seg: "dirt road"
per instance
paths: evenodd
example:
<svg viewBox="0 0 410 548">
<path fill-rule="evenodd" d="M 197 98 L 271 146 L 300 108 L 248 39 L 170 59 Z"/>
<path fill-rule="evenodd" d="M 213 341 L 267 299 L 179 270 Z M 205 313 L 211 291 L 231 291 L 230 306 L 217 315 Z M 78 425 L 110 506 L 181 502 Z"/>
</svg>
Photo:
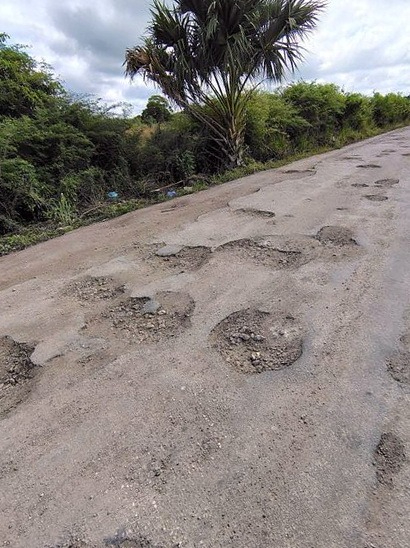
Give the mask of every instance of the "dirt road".
<svg viewBox="0 0 410 548">
<path fill-rule="evenodd" d="M 410 127 L 350 147 L 247 178 L 82 229 L 0 260 L 0 546 L 19 548 L 56 547 L 187 548 L 403 548 L 410 543 Z"/>
</svg>

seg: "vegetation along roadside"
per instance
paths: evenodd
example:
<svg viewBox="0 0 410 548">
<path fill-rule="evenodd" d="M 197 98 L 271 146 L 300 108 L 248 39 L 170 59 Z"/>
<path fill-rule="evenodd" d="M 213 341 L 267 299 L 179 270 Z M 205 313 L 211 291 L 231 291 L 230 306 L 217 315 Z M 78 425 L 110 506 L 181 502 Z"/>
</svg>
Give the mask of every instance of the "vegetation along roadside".
<svg viewBox="0 0 410 548">
<path fill-rule="evenodd" d="M 246 87 L 246 99 L 241 108 L 239 133 L 232 148 L 221 128 L 216 132 L 211 126 L 216 113 L 215 96 L 185 105 L 168 94 L 168 98 L 158 95 L 152 96 L 142 114 L 131 118 L 126 105 L 107 106 L 98 99 L 70 94 L 55 77 L 50 67 L 36 62 L 22 46 L 11 43 L 7 35 L 1 34 L 0 42 L 0 256 L 90 223 L 107 219 L 154 203 L 199 190 L 261 170 L 280 166 L 299 158 L 348 144 L 410 123 L 410 99 L 399 94 L 365 96 L 357 93 L 348 93 L 331 84 L 299 82 L 268 92 L 254 86 Z M 139 68 L 134 65 L 128 67 L 128 73 Z M 246 70 L 238 78 L 246 78 Z"/>
</svg>

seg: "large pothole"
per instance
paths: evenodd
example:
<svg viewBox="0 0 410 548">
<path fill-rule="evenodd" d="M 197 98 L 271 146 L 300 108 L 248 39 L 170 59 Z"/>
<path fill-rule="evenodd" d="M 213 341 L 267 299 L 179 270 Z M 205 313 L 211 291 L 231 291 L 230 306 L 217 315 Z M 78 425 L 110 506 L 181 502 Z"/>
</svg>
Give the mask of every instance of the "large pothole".
<svg viewBox="0 0 410 548">
<path fill-rule="evenodd" d="M 4 336 L 0 338 L 0 417 L 14 407 L 24 400 L 30 391 L 30 381 L 33 379 L 36 372 L 36 366 L 31 360 L 31 356 L 34 350 L 33 346 L 23 343 L 18 343 L 8 336 Z"/>
<path fill-rule="evenodd" d="M 316 235 L 316 239 L 322 244 L 326 246 L 344 247 L 345 246 L 356 246 L 358 245 L 354 237 L 354 234 L 352 230 L 348 228 L 339 226 L 323 226 Z"/>
<path fill-rule="evenodd" d="M 117 335 L 139 343 L 148 342 L 157 342 L 164 338 L 173 337 L 190 326 L 191 322 L 190 318 L 194 310 L 195 306 L 193 299 L 187 294 L 174 292 L 160 292 L 154 298 L 144 297 L 138 297 L 130 298 L 119 303 L 88 323 L 86 328 L 92 333 L 104 334 L 104 324 L 108 324 L 108 331 Z"/>
<path fill-rule="evenodd" d="M 389 487 L 393 487 L 393 480 L 394 476 L 400 469 L 406 458 L 404 444 L 397 436 L 392 433 L 383 433 L 375 452 L 374 462 L 376 467 L 376 474 L 378 482 Z"/>
<path fill-rule="evenodd" d="M 259 264 L 275 269 L 284 269 L 297 268 L 309 262 L 316 256 L 317 244 L 312 238 L 306 237 L 295 237 L 267 236 L 262 238 L 234 240 L 220 246 L 217 250 L 217 252 L 231 253 L 244 259 L 249 259 Z"/>
<path fill-rule="evenodd" d="M 256 309 L 248 309 L 235 312 L 220 322 L 213 330 L 210 336 L 211 345 L 218 350 L 229 365 L 239 371 L 246 374 L 261 373 L 265 371 L 283 369 L 293 364 L 302 354 L 303 344 L 301 327 L 293 316 L 274 317 L 270 314 Z"/>
<path fill-rule="evenodd" d="M 90 276 L 72 283 L 64 290 L 64 295 L 68 296 L 72 296 L 83 302 L 90 301 L 107 300 L 112 299 L 117 297 L 125 292 L 125 285 L 118 285 L 112 278 L 103 276 L 95 277 Z"/>
</svg>

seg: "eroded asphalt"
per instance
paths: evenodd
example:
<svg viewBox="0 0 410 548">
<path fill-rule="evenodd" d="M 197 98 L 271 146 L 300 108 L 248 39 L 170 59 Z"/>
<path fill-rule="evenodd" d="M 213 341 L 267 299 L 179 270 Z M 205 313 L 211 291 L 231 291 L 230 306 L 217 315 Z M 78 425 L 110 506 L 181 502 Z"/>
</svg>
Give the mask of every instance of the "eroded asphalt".
<svg viewBox="0 0 410 548">
<path fill-rule="evenodd" d="M 401 548 L 410 544 L 410 127 L 332 152 L 279 168 L 87 227 L 0 260 L 0 545 L 27 548 L 87 547 L 158 548 L 230 547 L 247 548 Z"/>
</svg>

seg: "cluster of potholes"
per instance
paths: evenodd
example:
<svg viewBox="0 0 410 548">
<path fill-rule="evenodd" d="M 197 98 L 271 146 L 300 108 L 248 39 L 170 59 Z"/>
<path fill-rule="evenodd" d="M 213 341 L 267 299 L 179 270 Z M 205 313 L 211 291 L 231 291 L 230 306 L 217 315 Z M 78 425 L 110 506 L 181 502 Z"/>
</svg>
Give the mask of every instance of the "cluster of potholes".
<svg viewBox="0 0 410 548">
<path fill-rule="evenodd" d="M 114 300 L 111 305 L 88 319 L 84 328 L 88 336 L 108 337 L 113 335 L 132 344 L 156 343 L 177 336 L 191 326 L 191 317 L 195 309 L 195 302 L 186 292 L 160 292 L 150 297 L 124 297 L 125 287 L 118 285 L 111 278 L 97 277 L 77 281 L 64 293 L 73 295 L 83 302 L 94 300 Z M 342 254 L 359 248 L 352 231 L 348 228 L 336 226 L 325 226 L 313 237 L 303 236 L 293 237 L 271 236 L 260 238 L 236 240 L 222 245 L 215 250 L 203 247 L 164 246 L 156 250 L 155 257 L 173 268 L 196 269 L 205 264 L 212 253 L 230 253 L 273 269 L 297 268 L 310 261 L 324 250 L 331 250 L 332 255 Z M 288 366 L 300 357 L 302 345 L 300 336 L 294 337 L 301 331 L 290 317 L 272 319 L 269 314 L 250 310 L 236 312 L 221 322 L 211 333 L 212 344 L 219 350 L 226 362 L 245 373 L 263 372 Z M 152 255 L 148 260 L 154 260 Z"/>
<path fill-rule="evenodd" d="M 357 244 L 350 229 L 339 226 L 325 226 L 314 236 L 285 236 L 273 235 L 262 237 L 240 239 L 227 242 L 213 250 L 206 247 L 185 247 L 172 245 L 164 246 L 150 254 L 149 260 L 180 271 L 194 271 L 205 265 L 211 257 L 223 253 L 232 254 L 246 260 L 250 259 L 257 263 L 270 268 L 279 270 L 289 268 L 298 268 L 316 258 L 321 252 L 327 250 L 330 246 L 335 251 L 334 255 L 343 248 L 353 250 L 358 248 Z"/>
<path fill-rule="evenodd" d="M 394 477 L 400 470 L 407 458 L 403 441 L 392 432 L 388 432 L 382 434 L 374 454 L 374 465 L 376 469 L 376 475 L 378 483 L 390 489 L 394 487 Z M 386 361 L 387 369 L 393 379 L 402 385 L 410 385 L 410 336 L 408 334 L 401 336 L 399 349 L 388 357 Z"/>
<path fill-rule="evenodd" d="M 195 309 L 195 302 L 187 293 L 166 291 L 160 292 L 154 296 L 126 297 L 126 287 L 109 277 L 100 276 L 94 277 L 89 276 L 71 284 L 63 291 L 63 295 L 76 298 L 82 305 L 93 304 L 92 311 L 83 329 L 88 338 L 97 337 L 101 340 L 113 336 L 131 345 L 156 343 L 179 335 L 191 326 L 191 317 Z M 256 310 L 237 311 L 217 325 L 210 335 L 211 343 L 231 366 L 244 373 L 259 373 L 289 366 L 300 357 L 302 350 L 301 328 L 291 316 L 273 318 L 270 314 Z M 170 246 L 157 250 L 156 258 L 175 268 L 198 269 L 207 262 L 212 253 L 233 253 L 242 258 L 249 259 L 273 269 L 297 268 L 313 259 L 321 249 L 331 248 L 332 254 L 343 253 L 342 249 L 353 249 L 358 247 L 351 230 L 343 227 L 329 226 L 323 228 L 313 237 L 304 236 L 289 238 L 274 236 L 252 239 L 244 239 L 226 243 L 214 251 L 205 247 L 178 248 Z M 19 343 L 7 336 L 0 338 L 0 417 L 24 400 L 30 392 L 30 384 L 39 369 L 30 359 L 35 348 L 24 343 Z M 103 310 L 95 306 L 98 302 L 103 304 Z"/>
<path fill-rule="evenodd" d="M 0 337 L 0 418 L 7 414 L 13 408 L 26 398 L 30 390 L 30 382 L 35 376 L 38 369 L 31 359 L 34 348 L 30 345 L 18 342 L 8 336 Z"/>
<path fill-rule="evenodd" d="M 399 179 L 389 178 L 384 179 L 380 179 L 374 182 L 374 187 L 381 189 L 391 189 L 400 182 Z M 383 195 L 377 194 L 369 194 L 362 196 L 371 201 L 380 202 L 387 201 L 388 197 Z M 370 188 L 370 185 L 366 183 L 354 183 L 350 186 L 357 188 Z"/>
</svg>

